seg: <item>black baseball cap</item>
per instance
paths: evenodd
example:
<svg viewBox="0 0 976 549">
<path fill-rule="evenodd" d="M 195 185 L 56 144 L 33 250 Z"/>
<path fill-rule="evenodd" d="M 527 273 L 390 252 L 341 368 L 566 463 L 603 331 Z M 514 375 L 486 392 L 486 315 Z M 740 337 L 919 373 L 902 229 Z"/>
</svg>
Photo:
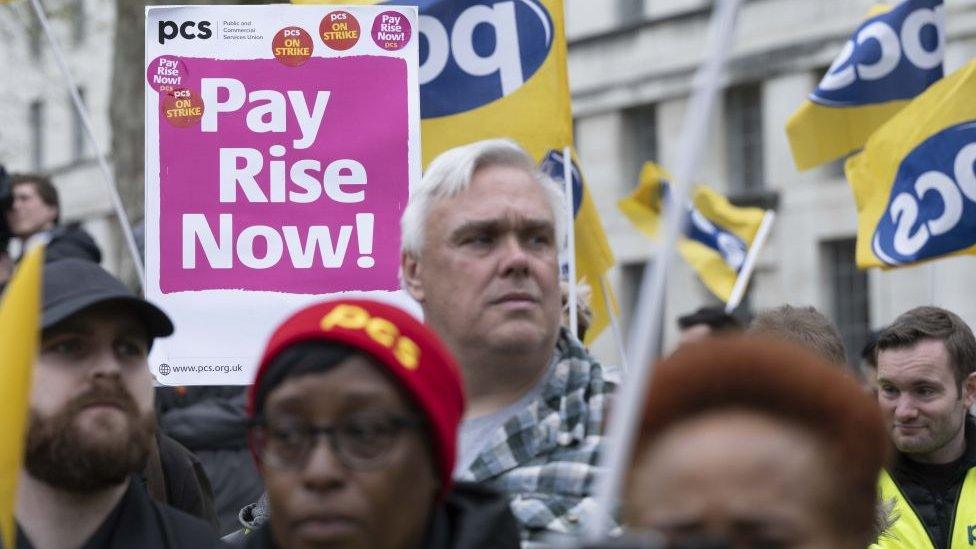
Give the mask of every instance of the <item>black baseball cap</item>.
<svg viewBox="0 0 976 549">
<path fill-rule="evenodd" d="M 92 261 L 75 258 L 64 258 L 45 264 L 43 275 L 42 315 L 41 328 L 47 329 L 75 314 L 95 305 L 110 302 L 127 307 L 138 315 L 143 321 L 151 338 L 170 336 L 174 332 L 174 327 L 169 317 L 159 308 L 136 295 L 118 279 Z"/>
</svg>

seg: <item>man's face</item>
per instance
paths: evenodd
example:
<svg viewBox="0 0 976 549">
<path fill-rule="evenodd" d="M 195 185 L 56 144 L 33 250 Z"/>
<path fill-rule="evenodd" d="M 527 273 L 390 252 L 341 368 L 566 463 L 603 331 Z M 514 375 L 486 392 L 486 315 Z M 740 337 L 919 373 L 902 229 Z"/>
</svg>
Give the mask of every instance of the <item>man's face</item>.
<svg viewBox="0 0 976 549">
<path fill-rule="evenodd" d="M 712 328 L 707 324 L 702 323 L 698 324 L 695 324 L 680 331 L 679 345 L 698 342 L 710 336 L 712 332 Z"/>
<path fill-rule="evenodd" d="M 391 380 L 369 360 L 356 354 L 324 372 L 288 378 L 270 392 L 265 405 L 265 431 L 259 452 L 263 459 L 259 466 L 269 496 L 272 533 L 279 546 L 300 549 L 315 547 L 389 549 L 419 547 L 428 524 L 438 486 L 431 452 L 424 428 L 417 424 L 417 413 Z M 298 450 L 300 433 L 323 427 L 334 427 L 333 437 L 340 436 L 341 449 L 333 445 L 337 438 L 316 437 L 307 453 Z M 393 426 L 397 420 L 411 421 L 412 425 L 393 430 L 383 426 Z M 368 460 L 354 456 L 376 456 Z"/>
<path fill-rule="evenodd" d="M 26 238 L 42 231 L 52 228 L 58 213 L 58 209 L 43 202 L 34 185 L 30 183 L 15 185 L 12 191 L 12 204 L 7 213 L 7 221 L 12 233 L 21 238 Z"/>
<path fill-rule="evenodd" d="M 435 202 L 428 211 L 421 256 L 417 258 L 407 255 L 403 257 L 403 271 L 408 290 L 423 306 L 426 320 L 458 355 L 467 349 L 484 348 L 511 354 L 550 348 L 554 345 L 559 325 L 560 305 L 557 250 L 553 212 L 542 188 L 525 169 L 505 166 L 489 166 L 476 171 L 469 188 L 464 193 Z"/>
<path fill-rule="evenodd" d="M 109 305 L 99 305 L 71 316 L 44 332 L 34 374 L 27 445 L 26 469 L 33 476 L 63 490 L 85 493 L 121 483 L 131 474 L 142 469 L 154 435 L 153 396 L 152 381 L 147 367 L 148 337 L 143 322 L 132 311 Z"/>
<path fill-rule="evenodd" d="M 865 547 L 865 540 L 853 540 L 835 523 L 830 512 L 834 496 L 830 489 L 836 483 L 822 457 L 822 447 L 813 436 L 790 424 L 754 412 L 740 411 L 724 411 L 707 414 L 675 425 L 640 456 L 631 485 L 629 523 L 633 527 L 660 531 L 673 541 L 704 537 L 727 541 L 732 549 L 759 547 L 780 547 L 822 549 Z"/>
<path fill-rule="evenodd" d="M 910 456 L 913 460 L 926 463 L 947 463 L 959 457 L 964 449 L 964 426 L 967 409 L 973 404 L 976 387 L 973 374 L 959 386 L 956 380 L 950 358 L 943 342 L 935 339 L 924 339 L 911 346 L 881 350 L 878 355 L 878 398 L 893 442 L 899 451 Z"/>
</svg>

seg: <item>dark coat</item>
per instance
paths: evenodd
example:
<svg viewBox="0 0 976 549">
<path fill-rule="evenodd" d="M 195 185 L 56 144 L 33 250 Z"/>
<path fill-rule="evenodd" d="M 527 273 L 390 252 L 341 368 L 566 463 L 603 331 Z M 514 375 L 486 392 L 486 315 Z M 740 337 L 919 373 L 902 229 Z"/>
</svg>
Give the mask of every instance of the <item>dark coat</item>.
<svg viewBox="0 0 976 549">
<path fill-rule="evenodd" d="M 203 549 L 224 547 L 218 540 L 215 531 L 204 522 L 173 508 L 160 504 L 149 497 L 141 482 L 134 478 L 120 501 L 93 535 L 82 545 L 81 549 Z M 18 529 L 16 549 L 35 549 L 23 532 Z"/>
<path fill-rule="evenodd" d="M 157 389 L 157 416 L 161 430 L 191 450 L 202 464 L 213 490 L 214 505 L 222 534 L 239 529 L 238 513 L 241 508 L 259 498 L 263 491 L 263 485 L 247 445 L 246 412 L 246 387 L 201 386 L 197 387 L 161 387 Z"/>
<path fill-rule="evenodd" d="M 56 227 L 50 231 L 51 240 L 46 247 L 44 259 L 48 262 L 70 257 L 88 260 L 97 264 L 101 262 L 102 256 L 101 252 L 94 240 L 79 224 L 75 223 Z"/>
<path fill-rule="evenodd" d="M 146 487 L 151 497 L 160 503 L 173 507 L 210 524 L 216 529 L 218 525 L 217 518 L 214 508 L 214 495 L 204 467 L 196 456 L 178 442 L 164 434 L 157 432 L 157 446 L 151 454 L 143 473 Z"/>
<path fill-rule="evenodd" d="M 453 489 L 436 509 L 425 541 L 421 547 L 425 549 L 519 549 L 520 537 L 517 523 L 511 512 L 507 498 L 483 486 L 471 483 L 456 483 Z M 279 549 L 272 538 L 265 505 L 250 508 L 250 514 L 242 510 L 242 523 L 247 517 L 249 525 L 258 529 L 248 534 L 241 531 L 224 539 L 240 549 Z"/>
</svg>

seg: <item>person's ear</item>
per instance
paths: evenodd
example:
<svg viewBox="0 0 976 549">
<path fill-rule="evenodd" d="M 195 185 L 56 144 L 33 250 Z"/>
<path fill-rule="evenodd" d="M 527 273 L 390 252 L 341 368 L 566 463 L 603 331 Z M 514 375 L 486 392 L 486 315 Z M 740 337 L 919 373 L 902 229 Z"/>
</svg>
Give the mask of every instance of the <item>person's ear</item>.
<svg viewBox="0 0 976 549">
<path fill-rule="evenodd" d="M 404 252 L 401 256 L 401 274 L 404 288 L 418 303 L 423 303 L 425 298 L 425 292 L 421 279 L 422 267 L 420 261 L 412 253 Z"/>
<path fill-rule="evenodd" d="M 962 384 L 961 391 L 965 406 L 968 408 L 972 407 L 976 399 L 976 371 L 968 375 L 964 380 Z"/>
</svg>

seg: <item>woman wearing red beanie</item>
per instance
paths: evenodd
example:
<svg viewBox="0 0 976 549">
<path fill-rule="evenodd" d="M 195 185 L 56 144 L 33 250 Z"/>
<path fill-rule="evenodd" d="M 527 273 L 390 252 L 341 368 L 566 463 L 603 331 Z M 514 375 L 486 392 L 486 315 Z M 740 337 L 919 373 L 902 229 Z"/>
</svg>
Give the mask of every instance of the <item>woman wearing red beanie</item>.
<svg viewBox="0 0 976 549">
<path fill-rule="evenodd" d="M 290 317 L 272 334 L 250 393 L 251 446 L 267 489 L 266 498 L 242 511 L 243 530 L 227 540 L 252 549 L 288 548 L 442 549 L 518 548 L 518 529 L 504 498 L 481 487 L 452 483 L 457 428 L 463 413 L 464 399 L 457 366 L 433 333 L 410 315 L 390 305 L 368 300 L 337 300 L 311 306 Z"/>
</svg>

